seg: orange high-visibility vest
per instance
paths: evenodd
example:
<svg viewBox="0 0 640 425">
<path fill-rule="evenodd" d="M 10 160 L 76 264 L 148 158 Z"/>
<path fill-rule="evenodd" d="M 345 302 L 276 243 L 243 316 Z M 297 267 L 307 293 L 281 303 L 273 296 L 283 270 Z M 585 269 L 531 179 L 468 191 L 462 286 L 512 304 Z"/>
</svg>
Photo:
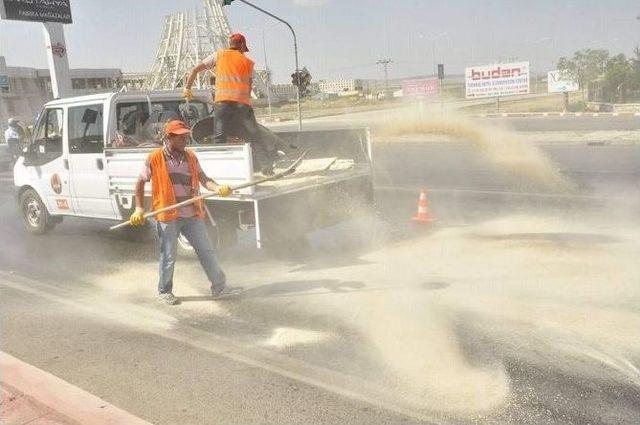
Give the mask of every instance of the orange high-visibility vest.
<svg viewBox="0 0 640 425">
<path fill-rule="evenodd" d="M 149 162 L 151 169 L 152 201 L 152 209 L 155 211 L 175 204 L 176 200 L 172 182 L 169 175 L 163 150 L 163 148 L 159 148 L 149 155 Z M 185 150 L 185 153 L 191 175 L 191 196 L 198 196 L 200 186 L 198 161 L 194 153 L 189 150 Z M 176 220 L 179 216 L 179 211 L 177 209 L 158 214 L 156 217 L 157 221 L 166 222 Z M 193 204 L 196 216 L 200 218 L 204 218 L 204 208 L 203 201 L 199 200 Z"/>
<path fill-rule="evenodd" d="M 251 105 L 251 85 L 254 66 L 254 62 L 249 59 L 240 51 L 231 49 L 226 49 L 217 51 L 215 67 L 215 102 L 226 101 L 231 101 Z"/>
</svg>

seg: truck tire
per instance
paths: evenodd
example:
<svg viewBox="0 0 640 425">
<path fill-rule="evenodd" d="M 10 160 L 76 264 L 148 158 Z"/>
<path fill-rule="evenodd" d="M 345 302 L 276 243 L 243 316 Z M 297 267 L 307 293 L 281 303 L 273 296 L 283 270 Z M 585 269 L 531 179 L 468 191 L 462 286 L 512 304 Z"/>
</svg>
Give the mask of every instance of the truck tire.
<svg viewBox="0 0 640 425">
<path fill-rule="evenodd" d="M 46 207 L 34 189 L 27 189 L 20 195 L 20 210 L 22 214 L 23 224 L 25 228 L 29 233 L 36 234 L 43 234 L 50 230 L 55 223 L 50 223 L 50 217 Z"/>
</svg>

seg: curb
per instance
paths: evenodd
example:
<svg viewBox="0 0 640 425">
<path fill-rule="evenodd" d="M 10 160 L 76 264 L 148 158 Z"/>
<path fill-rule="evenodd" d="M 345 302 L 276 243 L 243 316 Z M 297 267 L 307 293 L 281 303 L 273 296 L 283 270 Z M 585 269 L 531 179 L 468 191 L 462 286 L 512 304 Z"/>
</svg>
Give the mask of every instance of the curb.
<svg viewBox="0 0 640 425">
<path fill-rule="evenodd" d="M 54 411 L 80 424 L 103 425 L 153 425 L 67 382 L 1 351 L 0 352 L 0 364 L 1 378 L 3 383 L 15 389 Z"/>
<path fill-rule="evenodd" d="M 486 118 L 520 117 L 582 117 L 580 116 L 589 117 L 640 117 L 640 112 L 570 112 L 523 112 L 521 113 L 495 113 L 479 114 L 475 116 Z"/>
</svg>

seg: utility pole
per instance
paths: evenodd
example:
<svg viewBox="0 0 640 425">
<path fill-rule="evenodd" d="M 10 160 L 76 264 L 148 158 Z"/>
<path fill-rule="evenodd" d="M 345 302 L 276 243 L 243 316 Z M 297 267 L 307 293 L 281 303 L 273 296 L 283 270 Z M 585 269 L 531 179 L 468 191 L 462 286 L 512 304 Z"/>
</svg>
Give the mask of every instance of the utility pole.
<svg viewBox="0 0 640 425">
<path fill-rule="evenodd" d="M 264 56 L 265 68 L 267 79 L 266 83 L 267 87 L 268 112 L 269 120 L 272 120 L 272 114 L 271 91 L 271 78 L 270 73 L 267 62 L 267 53 L 265 39 L 265 32 L 263 27 L 262 32 L 262 39 Z"/>
<path fill-rule="evenodd" d="M 385 97 L 389 96 L 388 74 L 388 64 L 393 63 L 391 59 L 389 58 L 385 58 L 387 59 L 381 59 L 376 62 L 376 64 L 383 65 L 384 69 L 385 89 Z"/>
</svg>

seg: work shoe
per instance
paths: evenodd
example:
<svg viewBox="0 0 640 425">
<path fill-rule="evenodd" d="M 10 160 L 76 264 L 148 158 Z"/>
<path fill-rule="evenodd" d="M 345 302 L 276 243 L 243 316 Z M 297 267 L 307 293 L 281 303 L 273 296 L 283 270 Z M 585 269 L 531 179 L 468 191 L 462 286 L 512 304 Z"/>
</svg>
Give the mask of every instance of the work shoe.
<svg viewBox="0 0 640 425">
<path fill-rule="evenodd" d="M 159 294 L 158 298 L 160 302 L 169 305 L 174 305 L 179 304 L 179 299 L 175 297 L 172 293 L 163 293 Z"/>
<path fill-rule="evenodd" d="M 232 297 L 237 296 L 244 292 L 244 288 L 240 287 L 236 287 L 224 286 L 221 290 L 212 291 L 212 296 L 214 300 L 224 299 Z"/>
</svg>

